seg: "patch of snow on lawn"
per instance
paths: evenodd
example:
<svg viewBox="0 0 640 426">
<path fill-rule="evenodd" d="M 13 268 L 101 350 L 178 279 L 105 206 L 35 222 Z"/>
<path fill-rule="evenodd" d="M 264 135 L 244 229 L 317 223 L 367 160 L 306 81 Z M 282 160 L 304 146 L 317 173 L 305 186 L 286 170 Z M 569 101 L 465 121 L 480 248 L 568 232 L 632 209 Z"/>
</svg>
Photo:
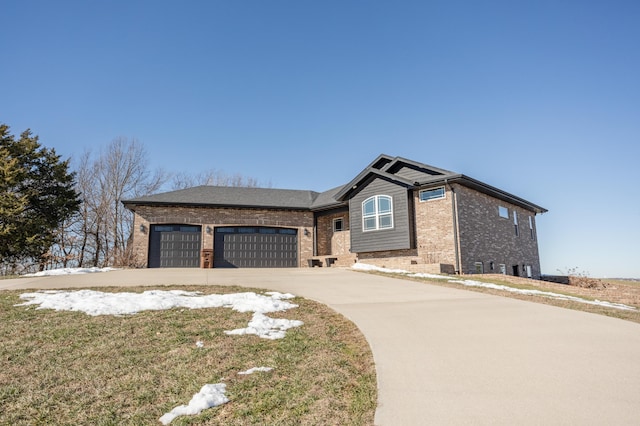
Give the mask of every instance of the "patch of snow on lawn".
<svg viewBox="0 0 640 426">
<path fill-rule="evenodd" d="M 304 323 L 298 320 L 276 319 L 272 319 L 261 313 L 256 312 L 246 328 L 225 331 L 225 334 L 230 335 L 257 335 L 262 338 L 271 339 L 280 339 L 284 337 L 287 329 L 300 326 Z"/>
<path fill-rule="evenodd" d="M 252 368 L 242 372 L 238 372 L 239 375 L 249 375 L 254 373 L 255 372 L 268 372 L 273 370 L 273 368 L 269 367 L 256 367 Z"/>
<path fill-rule="evenodd" d="M 299 306 L 283 300 L 289 296 L 278 293 L 269 296 L 261 295 L 252 292 L 218 295 L 220 294 L 203 295 L 198 292 L 190 292 L 179 290 L 150 290 L 139 293 L 122 292 L 118 293 L 112 293 L 90 290 L 63 291 L 59 290 L 51 290 L 20 294 L 20 298 L 28 301 L 16 306 L 40 305 L 38 309 L 48 309 L 74 311 L 80 311 L 92 316 L 105 315 L 127 315 L 149 310 L 163 310 L 180 307 L 193 309 L 212 308 L 230 308 L 239 312 L 254 312 L 267 313 L 287 310 Z"/>
<path fill-rule="evenodd" d="M 357 262 L 350 267 L 355 270 L 368 271 L 374 271 L 388 273 L 408 273 L 408 271 L 399 269 L 394 269 L 384 268 L 373 265 Z"/>
<path fill-rule="evenodd" d="M 190 292 L 179 290 L 151 290 L 140 293 L 110 293 L 91 290 L 63 291 L 56 290 L 20 294 L 20 298 L 27 301 L 17 306 L 39 305 L 37 309 L 50 309 L 83 312 L 91 316 L 106 315 L 126 315 L 148 310 L 163 310 L 180 307 L 193 309 L 212 308 L 229 308 L 239 312 L 255 312 L 246 329 L 234 330 L 226 333 L 235 335 L 255 334 L 262 338 L 271 339 L 283 338 L 287 329 L 303 325 L 302 321 L 268 318 L 265 313 L 284 311 L 299 306 L 286 300 L 296 296 L 271 291 L 266 295 L 260 295 L 252 292 L 217 295 L 219 294 L 203 295 L 198 292 Z"/>
<path fill-rule="evenodd" d="M 215 384 L 207 384 L 202 387 L 200 391 L 193 396 L 188 405 L 181 405 L 175 408 L 168 413 L 164 414 L 159 420 L 164 425 L 169 425 L 177 416 L 192 415 L 196 415 L 206 409 L 227 403 L 229 400 L 225 394 L 226 390 L 226 384 L 220 383 Z"/>
<path fill-rule="evenodd" d="M 92 267 L 90 268 L 64 268 L 37 272 L 35 273 L 25 274 L 24 277 L 38 277 L 51 276 L 70 275 L 83 274 L 94 273 L 107 272 L 117 270 L 117 268 L 113 268 L 109 267 L 103 268 Z"/>
<path fill-rule="evenodd" d="M 627 305 L 605 301 L 584 299 L 576 296 L 570 296 L 552 292 L 536 290 L 528 290 L 490 283 L 486 283 L 473 280 L 468 280 L 450 279 L 446 276 L 426 273 L 410 273 L 409 271 L 398 269 L 388 269 L 362 263 L 356 263 L 351 267 L 356 270 L 367 271 L 375 271 L 387 273 L 406 274 L 410 277 L 434 279 L 444 279 L 451 283 L 461 284 L 466 286 L 487 288 L 525 295 L 532 295 L 576 302 L 618 309 L 635 311 L 637 308 Z"/>
<path fill-rule="evenodd" d="M 487 288 L 505 291 L 518 294 L 546 297 L 561 300 L 572 301 L 581 303 L 607 307 L 624 310 L 636 310 L 636 308 L 634 307 L 622 304 L 605 301 L 584 299 L 579 297 L 572 296 L 551 292 L 532 289 L 520 289 L 496 284 L 480 282 L 472 280 L 450 280 L 449 282 L 462 284 L 466 286 Z"/>
</svg>

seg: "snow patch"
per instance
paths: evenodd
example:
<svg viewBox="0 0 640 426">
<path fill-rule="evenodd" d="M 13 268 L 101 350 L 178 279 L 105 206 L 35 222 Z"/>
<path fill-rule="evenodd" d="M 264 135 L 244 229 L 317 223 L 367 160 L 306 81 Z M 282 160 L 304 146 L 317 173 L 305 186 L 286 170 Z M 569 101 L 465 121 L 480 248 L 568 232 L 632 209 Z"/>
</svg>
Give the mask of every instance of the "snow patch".
<svg viewBox="0 0 640 426">
<path fill-rule="evenodd" d="M 394 269 L 384 268 L 373 265 L 358 262 L 352 265 L 352 269 L 356 270 L 367 271 L 374 271 L 388 273 L 408 273 L 408 271 L 399 269 Z"/>
<path fill-rule="evenodd" d="M 298 320 L 278 319 L 270 318 L 260 312 L 256 312 L 246 328 L 225 331 L 225 334 L 230 335 L 256 335 L 262 338 L 274 340 L 284 338 L 286 330 L 303 325 L 303 322 Z"/>
<path fill-rule="evenodd" d="M 203 295 L 198 292 L 190 292 L 179 290 L 150 290 L 139 293 L 122 292 L 118 293 L 112 293 L 90 290 L 65 291 L 61 290 L 51 290 L 20 294 L 20 298 L 28 301 L 17 306 L 39 305 L 38 309 L 48 309 L 72 311 L 80 311 L 92 316 L 105 315 L 122 315 L 133 314 L 149 310 L 163 310 L 182 307 L 192 309 L 215 308 L 230 308 L 239 312 L 254 312 L 267 313 L 287 310 L 299 306 L 281 299 L 289 298 L 289 296 L 276 293 L 269 296 L 256 294 L 252 292 L 218 295 L 219 294 Z"/>
<path fill-rule="evenodd" d="M 480 282 L 473 280 L 467 280 L 451 279 L 447 276 L 424 273 L 411 273 L 405 270 L 383 268 L 372 265 L 361 263 L 357 263 L 352 266 L 353 269 L 363 271 L 375 271 L 387 273 L 405 274 L 409 277 L 436 279 L 443 279 L 450 283 L 460 284 L 470 287 L 477 287 L 493 289 L 519 294 L 545 297 L 550 298 L 606 307 L 624 310 L 637 311 L 635 307 L 618 303 L 596 300 L 590 300 L 574 296 L 570 296 L 552 292 L 545 291 L 520 289 L 498 284 Z"/>
<path fill-rule="evenodd" d="M 192 415 L 196 415 L 206 409 L 221 405 L 229 401 L 225 393 L 226 391 L 226 384 L 220 383 L 215 384 L 207 384 L 203 386 L 199 392 L 195 394 L 187 405 L 181 405 L 160 417 L 159 421 L 164 425 L 169 425 L 177 416 Z"/>
<path fill-rule="evenodd" d="M 93 267 L 89 268 L 65 268 L 50 270 L 42 271 L 34 273 L 25 274 L 24 277 L 38 277 L 51 276 L 72 275 L 94 273 L 106 272 L 113 271 L 119 269 L 110 267 L 102 268 Z"/>
<path fill-rule="evenodd" d="M 218 295 L 219 294 L 203 295 L 198 292 L 190 292 L 179 290 L 151 290 L 140 293 L 109 293 L 91 290 L 63 291 L 61 289 L 20 294 L 20 298 L 27 301 L 16 306 L 40 305 L 36 309 L 48 309 L 83 312 L 91 316 L 106 315 L 127 315 L 149 310 L 163 310 L 180 307 L 193 309 L 212 308 L 229 308 L 239 312 L 253 312 L 254 314 L 247 328 L 224 332 L 231 335 L 254 334 L 267 339 L 284 339 L 286 330 L 303 325 L 303 321 L 268 318 L 265 313 L 284 311 L 299 306 L 285 300 L 296 297 L 294 295 L 275 292 L 270 292 L 266 295 L 260 295 L 252 292 Z"/>
<path fill-rule="evenodd" d="M 237 374 L 242 375 L 249 375 L 254 373 L 255 372 L 269 372 L 273 370 L 273 368 L 269 367 L 255 367 L 253 368 L 252 368 L 242 372 L 238 372 Z"/>
</svg>

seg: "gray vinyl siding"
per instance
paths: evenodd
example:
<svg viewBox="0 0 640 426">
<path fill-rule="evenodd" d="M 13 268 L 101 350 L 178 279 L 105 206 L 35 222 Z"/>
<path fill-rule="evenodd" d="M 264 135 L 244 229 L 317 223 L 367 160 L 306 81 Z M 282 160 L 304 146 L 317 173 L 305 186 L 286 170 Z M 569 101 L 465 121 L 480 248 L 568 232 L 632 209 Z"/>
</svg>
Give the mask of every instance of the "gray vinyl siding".
<svg viewBox="0 0 640 426">
<path fill-rule="evenodd" d="M 427 178 L 433 177 L 430 175 L 421 171 L 405 166 L 393 174 L 415 182 L 420 182 Z"/>
<path fill-rule="evenodd" d="M 351 253 L 406 249 L 411 248 L 411 225 L 409 217 L 409 209 L 408 192 L 405 187 L 377 178 L 369 183 L 360 191 L 349 200 L 351 240 Z M 380 230 L 363 232 L 362 215 L 362 202 L 368 198 L 376 195 L 387 195 L 392 197 L 393 203 L 393 228 Z"/>
</svg>

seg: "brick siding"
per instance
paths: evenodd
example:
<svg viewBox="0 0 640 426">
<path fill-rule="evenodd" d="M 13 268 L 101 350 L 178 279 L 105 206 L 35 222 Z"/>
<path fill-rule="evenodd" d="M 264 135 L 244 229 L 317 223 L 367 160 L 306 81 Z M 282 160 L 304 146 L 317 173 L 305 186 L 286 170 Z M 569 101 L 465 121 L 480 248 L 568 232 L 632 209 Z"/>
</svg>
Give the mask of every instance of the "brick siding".
<svg viewBox="0 0 640 426">
<path fill-rule="evenodd" d="M 536 279 L 540 278 L 540 265 L 535 224 L 535 214 L 525 209 L 462 186 L 456 184 L 455 189 L 457 193 L 460 248 L 462 261 L 461 268 L 461 273 L 470 274 L 475 272 L 475 262 L 482 262 L 485 273 L 499 273 L 499 265 L 504 264 L 508 275 L 513 275 L 513 265 L 518 265 L 520 277 L 526 275 L 525 265 L 529 265 L 532 269 L 532 277 Z M 508 218 L 499 217 L 498 206 L 507 207 L 509 214 Z M 513 213 L 517 212 L 519 232 L 516 236 Z M 529 226 L 529 217 L 532 217 L 533 231 L 533 238 Z M 490 270 L 492 262 L 494 269 Z"/>
<path fill-rule="evenodd" d="M 214 235 L 213 228 L 221 226 L 260 226 L 290 228 L 298 229 L 298 260 L 299 266 L 307 266 L 307 259 L 313 256 L 313 212 L 304 211 L 277 209 L 249 209 L 194 207 L 168 206 L 139 206 L 135 207 L 134 224 L 133 252 L 138 266 L 142 267 L 147 266 L 150 224 L 186 224 L 202 226 L 202 249 L 214 249 Z M 206 232 L 207 225 L 211 228 L 212 232 Z M 144 225 L 145 231 L 140 231 L 140 225 Z"/>
<path fill-rule="evenodd" d="M 331 214 L 318 216 L 317 221 L 317 256 L 324 256 L 331 255 L 336 256 L 350 254 L 350 242 L 349 215 L 348 211 L 341 211 Z M 334 219 L 343 218 L 343 230 L 334 232 Z"/>
</svg>

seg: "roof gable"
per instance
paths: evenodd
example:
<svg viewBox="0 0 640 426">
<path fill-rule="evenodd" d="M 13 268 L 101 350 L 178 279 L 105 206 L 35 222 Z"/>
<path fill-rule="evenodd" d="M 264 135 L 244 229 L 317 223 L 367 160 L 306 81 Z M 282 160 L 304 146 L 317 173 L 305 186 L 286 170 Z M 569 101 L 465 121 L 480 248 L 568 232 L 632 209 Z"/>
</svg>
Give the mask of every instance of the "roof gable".
<svg viewBox="0 0 640 426">
<path fill-rule="evenodd" d="M 382 154 L 361 172 L 340 191 L 336 195 L 337 200 L 346 200 L 356 191 L 376 176 L 409 188 L 416 187 L 436 177 L 440 178 L 444 176 L 455 176 L 452 172 L 400 157 L 392 157 Z"/>
</svg>

